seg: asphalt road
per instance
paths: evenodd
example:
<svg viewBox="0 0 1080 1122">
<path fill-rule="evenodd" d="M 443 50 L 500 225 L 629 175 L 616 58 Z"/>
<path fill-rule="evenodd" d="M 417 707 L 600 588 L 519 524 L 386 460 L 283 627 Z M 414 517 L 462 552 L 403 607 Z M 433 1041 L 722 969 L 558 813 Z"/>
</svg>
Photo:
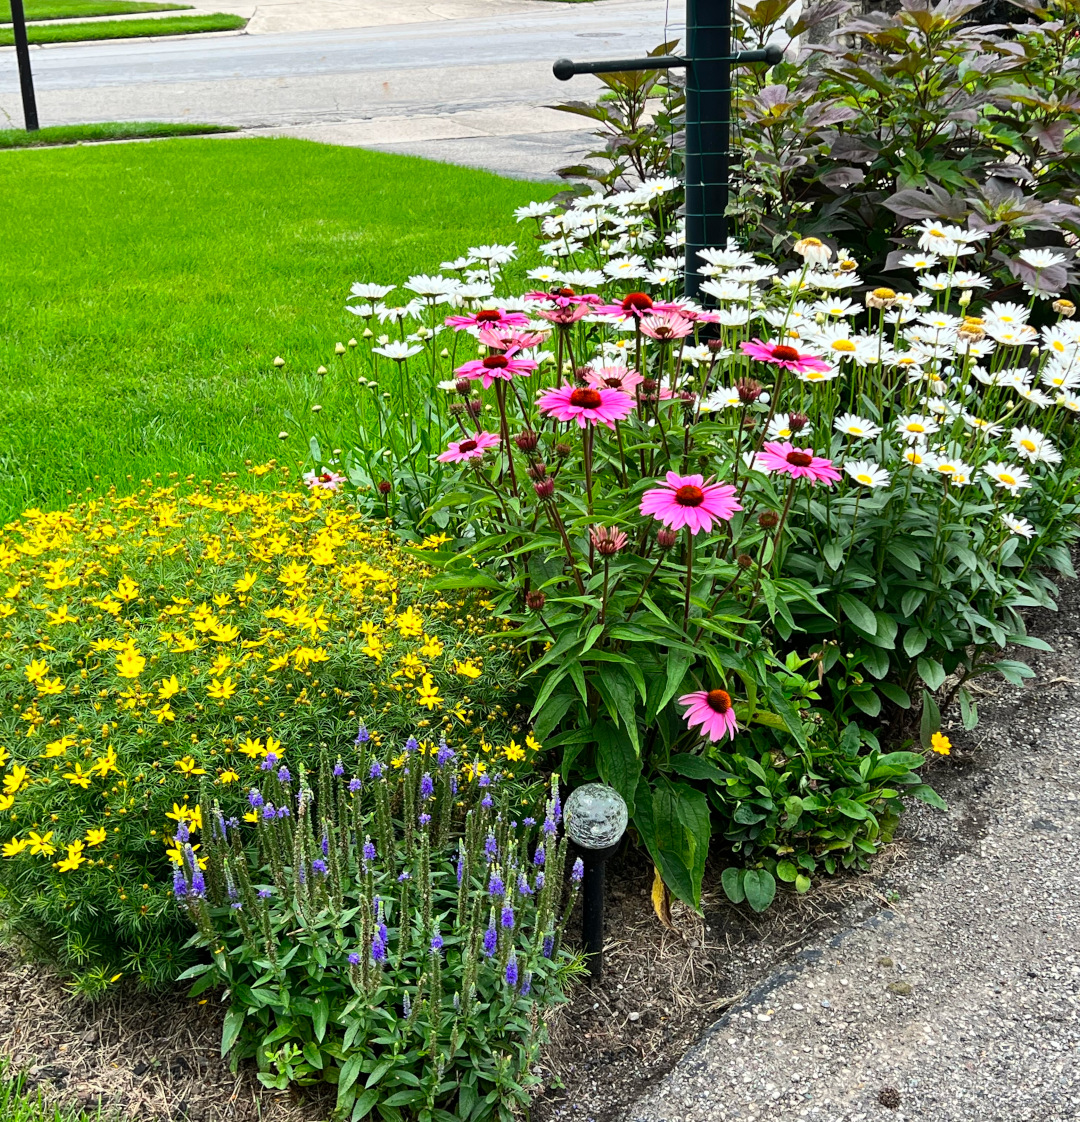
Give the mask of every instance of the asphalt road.
<svg viewBox="0 0 1080 1122">
<path fill-rule="evenodd" d="M 592 4 L 536 4 L 534 10 L 489 17 L 356 29 L 58 46 L 31 51 L 42 122 L 52 124 L 110 120 L 192 120 L 276 129 L 388 119 L 427 118 L 482 110 L 506 115 L 523 114 L 524 134 L 537 131 L 536 119 L 529 126 L 527 110 L 569 97 L 586 96 L 597 84 L 591 77 L 560 84 L 550 72 L 556 57 L 595 58 L 641 54 L 662 41 L 665 27 L 665 0 L 602 0 Z M 14 52 L 0 49 L 0 124 L 22 124 Z M 675 38 L 682 24 L 682 3 L 672 2 L 670 29 Z M 390 139 L 409 140 L 408 131 L 397 130 Z"/>
</svg>

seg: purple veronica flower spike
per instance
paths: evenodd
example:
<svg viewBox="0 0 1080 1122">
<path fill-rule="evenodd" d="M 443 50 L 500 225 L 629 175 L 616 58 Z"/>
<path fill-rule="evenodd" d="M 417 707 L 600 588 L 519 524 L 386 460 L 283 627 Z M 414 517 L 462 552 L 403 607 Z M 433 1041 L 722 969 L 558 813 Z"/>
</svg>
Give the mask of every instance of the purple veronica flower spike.
<svg viewBox="0 0 1080 1122">
<path fill-rule="evenodd" d="M 361 958 L 360 954 L 353 952 L 348 955 L 348 961 L 351 966 L 357 966 L 361 963 Z"/>
<path fill-rule="evenodd" d="M 274 819 L 277 817 L 275 808 L 272 803 L 266 803 L 263 808 L 262 814 L 264 820 L 269 821 Z"/>
<path fill-rule="evenodd" d="M 542 845 L 538 845 L 533 858 L 533 864 L 539 867 L 544 867 L 546 859 L 545 847 Z"/>
<path fill-rule="evenodd" d="M 436 756 L 436 760 L 438 767 L 442 768 L 450 761 L 455 758 L 455 754 L 448 746 L 444 740 L 441 740 L 438 752 Z"/>
<path fill-rule="evenodd" d="M 175 866 L 173 872 L 173 887 L 174 895 L 177 900 L 182 900 L 188 895 L 188 888 L 187 881 L 182 868 L 179 866 Z"/>
<path fill-rule="evenodd" d="M 368 863 L 373 862 L 376 858 L 376 846 L 368 839 L 366 839 L 362 849 L 362 854 L 364 861 Z"/>
<path fill-rule="evenodd" d="M 257 894 L 258 898 L 262 899 L 266 899 L 270 898 L 273 894 L 272 890 L 264 888 L 259 890 Z"/>
<path fill-rule="evenodd" d="M 578 857 L 573 864 L 571 872 L 571 879 L 576 884 L 581 882 L 584 872 L 584 868 L 582 858 Z"/>
<path fill-rule="evenodd" d="M 497 841 L 493 832 L 490 831 L 485 841 L 484 850 L 489 864 L 494 861 L 498 853 L 498 846 Z"/>
<path fill-rule="evenodd" d="M 529 884 L 525 874 L 519 874 L 517 884 L 517 888 L 520 895 L 525 896 L 529 896 L 533 895 L 533 890 Z"/>
<path fill-rule="evenodd" d="M 506 966 L 505 975 L 506 985 L 512 988 L 517 986 L 518 979 L 518 966 L 516 958 L 516 954 L 512 951 Z"/>
<path fill-rule="evenodd" d="M 485 956 L 490 957 L 494 954 L 497 944 L 497 931 L 492 924 L 485 932 L 483 940 L 483 952 Z"/>
<path fill-rule="evenodd" d="M 405 870 L 399 875 L 397 879 L 399 883 L 406 881 L 411 879 L 411 875 L 409 871 Z"/>
<path fill-rule="evenodd" d="M 175 835 L 176 841 L 181 844 L 186 843 L 189 839 L 190 835 L 190 831 L 186 820 L 182 820 L 178 823 Z"/>
<path fill-rule="evenodd" d="M 537 873 L 535 880 L 535 887 L 538 892 L 543 889 L 546 877 L 544 872 L 542 871 Z"/>
<path fill-rule="evenodd" d="M 356 777 L 350 780 L 348 788 L 351 794 L 357 794 L 362 788 L 362 781 Z"/>
<path fill-rule="evenodd" d="M 481 806 L 485 808 L 489 808 L 493 806 L 493 801 L 489 795 L 485 795 L 481 802 Z"/>
<path fill-rule="evenodd" d="M 290 809 L 286 806 L 280 806 L 277 811 L 277 817 L 280 818 L 290 817 Z"/>
<path fill-rule="evenodd" d="M 277 777 L 280 782 L 285 783 L 291 782 L 291 775 L 287 767 L 283 766 L 277 771 Z"/>
<path fill-rule="evenodd" d="M 505 893 L 505 886 L 502 877 L 492 871 L 489 878 L 488 891 L 489 895 L 496 897 L 502 897 Z"/>
<path fill-rule="evenodd" d="M 386 945 L 377 934 L 372 941 L 372 946 L 371 950 L 372 958 L 375 963 L 380 963 L 386 958 Z"/>
<path fill-rule="evenodd" d="M 491 783 L 491 778 L 486 774 L 480 776 L 478 785 L 482 788 L 487 788 Z"/>
<path fill-rule="evenodd" d="M 431 815 L 427 813 L 423 813 L 419 816 L 418 821 L 420 826 L 425 826 L 430 823 L 431 819 Z"/>
<path fill-rule="evenodd" d="M 544 938 L 542 948 L 542 954 L 545 959 L 551 959 L 553 954 L 554 942 L 554 934 L 547 934 Z"/>
<path fill-rule="evenodd" d="M 373 779 L 380 778 L 384 772 L 378 761 L 373 761 L 369 773 L 369 777 Z"/>
<path fill-rule="evenodd" d="M 411 754 L 419 748 L 419 741 L 414 737 L 409 737 L 405 745 L 405 751 Z"/>
<path fill-rule="evenodd" d="M 340 777 L 344 775 L 344 766 L 340 759 L 334 765 L 332 773 L 334 777 Z"/>
<path fill-rule="evenodd" d="M 354 742 L 358 746 L 369 741 L 370 740 L 370 736 L 364 724 L 360 723 L 357 735 Z"/>
<path fill-rule="evenodd" d="M 264 804 L 264 799 L 262 794 L 256 788 L 251 788 L 248 794 L 248 801 L 250 806 L 257 809 Z"/>
<path fill-rule="evenodd" d="M 320 858 L 316 858 L 312 863 L 312 870 L 322 876 L 328 875 L 328 867 L 326 861 Z"/>
<path fill-rule="evenodd" d="M 462 880 L 464 868 L 464 856 L 459 853 L 456 870 L 456 874 L 457 884 L 460 885 Z"/>
<path fill-rule="evenodd" d="M 436 953 L 442 950 L 444 943 L 442 936 L 436 930 L 436 932 L 431 940 L 430 945 L 431 950 Z"/>
<path fill-rule="evenodd" d="M 420 788 L 420 795 L 422 799 L 426 800 L 432 797 L 434 790 L 434 783 L 430 774 L 425 773 L 421 779 Z"/>
<path fill-rule="evenodd" d="M 531 992 L 532 978 L 532 972 L 527 972 L 524 976 L 520 989 L 521 996 L 526 996 Z"/>
<path fill-rule="evenodd" d="M 509 930 L 513 930 L 515 923 L 515 918 L 513 910 L 511 906 L 507 904 L 502 909 L 500 922 L 502 927 Z"/>
<path fill-rule="evenodd" d="M 328 836 L 324 833 L 321 843 L 321 850 L 324 857 L 327 857 L 329 853 L 329 841 Z"/>
<path fill-rule="evenodd" d="M 523 821 L 523 825 L 526 827 L 531 827 L 536 825 L 536 819 L 532 817 L 526 817 Z"/>
</svg>

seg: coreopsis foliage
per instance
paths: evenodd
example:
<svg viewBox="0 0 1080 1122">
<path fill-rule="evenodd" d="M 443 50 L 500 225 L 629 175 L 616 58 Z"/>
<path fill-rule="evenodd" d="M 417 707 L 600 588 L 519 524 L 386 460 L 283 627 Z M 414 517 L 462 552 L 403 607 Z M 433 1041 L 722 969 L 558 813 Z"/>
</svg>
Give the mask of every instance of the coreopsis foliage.
<svg viewBox="0 0 1080 1122">
<path fill-rule="evenodd" d="M 507 692 L 517 673 L 511 645 L 492 634 L 489 608 L 469 594 L 431 592 L 423 550 L 406 553 L 382 529 L 362 520 L 351 503 L 327 488 L 292 487 L 285 480 L 272 489 L 245 489 L 237 484 L 149 486 L 129 497 L 114 494 L 57 512 L 28 511 L 0 537 L 0 886 L 7 925 L 79 972 L 81 987 L 92 993 L 123 973 L 159 983 L 179 973 L 178 948 L 186 938 L 169 895 L 170 866 L 181 859 L 175 839 L 181 824 L 199 847 L 205 827 L 205 792 L 227 803 L 269 754 L 298 763 L 324 746 L 353 742 L 360 721 L 377 722 L 390 738 L 408 728 L 448 738 L 461 753 L 510 769 L 526 766 L 527 730 L 517 727 Z"/>
</svg>

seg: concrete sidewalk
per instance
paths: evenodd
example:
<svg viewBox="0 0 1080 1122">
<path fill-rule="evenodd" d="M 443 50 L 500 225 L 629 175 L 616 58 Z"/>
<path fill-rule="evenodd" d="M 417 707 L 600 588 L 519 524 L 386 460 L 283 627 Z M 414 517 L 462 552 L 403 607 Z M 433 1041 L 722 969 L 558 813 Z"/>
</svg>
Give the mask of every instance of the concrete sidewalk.
<svg viewBox="0 0 1080 1122">
<path fill-rule="evenodd" d="M 1056 647 L 1055 655 L 1022 651 L 1038 669 L 1038 679 L 1023 692 L 1007 687 L 984 711 L 983 723 L 970 737 L 977 751 L 945 761 L 952 774 L 949 814 L 920 807 L 902 828 L 910 846 L 880 887 L 895 894 L 897 903 L 798 956 L 737 1004 L 627 1116 L 628 1122 L 661 1122 L 930 1120 L 937 1122 L 1074 1122 L 1080 1115 L 1080 882 L 1077 842 L 1080 837 L 1080 686 L 1075 677 L 1080 649 L 1076 582 L 1072 582 L 1059 616 L 1032 629 Z"/>
</svg>

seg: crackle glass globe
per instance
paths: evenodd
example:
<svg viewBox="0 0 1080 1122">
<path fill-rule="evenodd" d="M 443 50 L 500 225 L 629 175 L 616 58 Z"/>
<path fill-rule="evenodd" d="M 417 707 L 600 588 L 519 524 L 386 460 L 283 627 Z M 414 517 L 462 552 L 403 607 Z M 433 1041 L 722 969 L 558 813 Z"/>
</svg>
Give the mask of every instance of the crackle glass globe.
<svg viewBox="0 0 1080 1122">
<path fill-rule="evenodd" d="M 589 783 L 575 789 L 566 800 L 564 811 L 567 832 L 572 841 L 583 848 L 598 850 L 615 844 L 622 836 L 627 826 L 628 818 L 627 807 L 622 797 L 611 787 L 602 783 Z"/>
</svg>

